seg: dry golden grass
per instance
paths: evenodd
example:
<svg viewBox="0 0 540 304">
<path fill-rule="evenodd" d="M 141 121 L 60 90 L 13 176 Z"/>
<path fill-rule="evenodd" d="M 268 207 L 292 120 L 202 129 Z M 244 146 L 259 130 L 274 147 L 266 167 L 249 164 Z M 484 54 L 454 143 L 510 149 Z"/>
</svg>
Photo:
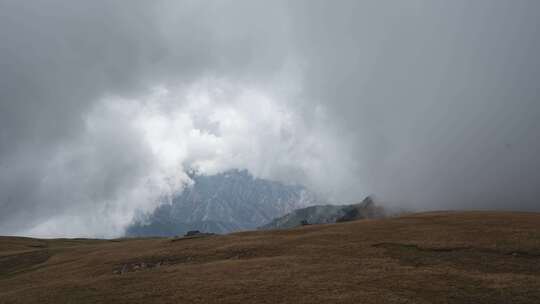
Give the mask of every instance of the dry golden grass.
<svg viewBox="0 0 540 304">
<path fill-rule="evenodd" d="M 169 239 L 91 240 L 44 240 L 8 237 L 0 238 L 0 303 L 7 303 L 241 303 L 540 303 L 540 214 L 531 213 L 483 212 L 433 212 L 380 220 L 368 220 L 336 224 L 308 226 L 283 231 L 257 231 L 173 241 Z"/>
</svg>

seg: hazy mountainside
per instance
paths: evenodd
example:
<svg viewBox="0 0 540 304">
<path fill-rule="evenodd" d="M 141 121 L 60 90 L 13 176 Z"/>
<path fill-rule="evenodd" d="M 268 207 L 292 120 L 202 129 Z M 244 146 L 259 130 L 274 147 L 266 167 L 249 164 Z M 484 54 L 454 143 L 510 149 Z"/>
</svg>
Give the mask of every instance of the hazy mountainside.
<svg viewBox="0 0 540 304">
<path fill-rule="evenodd" d="M 126 231 L 126 236 L 168 236 L 182 234 L 189 230 L 199 230 L 207 232 L 223 233 L 255 228 L 296 209 L 301 208 L 318 203 L 316 197 L 302 186 L 296 185 L 286 185 L 278 182 L 255 178 L 245 170 L 231 170 L 226 172 L 214 175 L 192 175 L 193 185 L 188 186 L 183 192 L 173 199 L 171 204 L 166 203 L 158 207 L 154 212 L 136 220 Z"/>
<path fill-rule="evenodd" d="M 317 205 L 295 210 L 290 213 L 275 219 L 269 223 L 258 228 L 261 229 L 277 229 L 290 228 L 302 225 L 302 223 L 315 224 L 333 223 L 368 218 L 379 218 L 383 216 L 384 212 L 382 208 L 375 205 L 371 197 L 366 197 L 361 203 L 348 205 Z"/>
</svg>

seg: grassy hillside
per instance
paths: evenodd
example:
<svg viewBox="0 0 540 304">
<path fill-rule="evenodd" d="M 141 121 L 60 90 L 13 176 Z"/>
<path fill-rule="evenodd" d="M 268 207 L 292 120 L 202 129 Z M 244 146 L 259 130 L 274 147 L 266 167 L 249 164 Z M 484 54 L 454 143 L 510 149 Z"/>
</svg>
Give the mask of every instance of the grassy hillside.
<svg viewBox="0 0 540 304">
<path fill-rule="evenodd" d="M 334 224 L 306 226 L 289 230 L 244 232 L 228 235 L 185 239 L 75 240 L 59 239 L 53 240 L 7 237 L 0 238 L 0 303 L 150 303 L 377 303 L 540 303 L 540 214 L 531 213 L 475 212 L 439 212 L 418 214 L 383 220 L 367 220 Z"/>
</svg>

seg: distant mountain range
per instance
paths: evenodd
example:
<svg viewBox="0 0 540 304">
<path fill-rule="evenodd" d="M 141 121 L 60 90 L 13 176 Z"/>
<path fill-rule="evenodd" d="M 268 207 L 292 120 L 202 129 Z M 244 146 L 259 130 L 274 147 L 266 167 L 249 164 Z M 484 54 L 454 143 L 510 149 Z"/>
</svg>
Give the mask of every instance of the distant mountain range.
<svg viewBox="0 0 540 304">
<path fill-rule="evenodd" d="M 247 170 L 232 170 L 214 175 L 205 175 L 195 174 L 191 175 L 194 184 L 186 187 L 182 193 L 172 199 L 172 203 L 163 203 L 153 212 L 135 220 L 126 230 L 126 236 L 170 236 L 182 234 L 190 230 L 197 230 L 214 233 L 225 233 L 236 231 L 254 229 L 294 210 L 321 203 L 315 195 L 300 185 L 286 185 L 282 183 L 253 177 Z"/>
<path fill-rule="evenodd" d="M 320 224 L 341 222 L 370 218 L 379 218 L 384 216 L 384 210 L 380 207 L 376 206 L 372 198 L 368 196 L 360 204 L 342 205 L 320 205 L 312 206 L 295 210 L 290 213 L 276 219 L 258 228 L 263 230 L 272 229 L 279 229 L 290 228 L 302 225 L 311 224 Z"/>
</svg>

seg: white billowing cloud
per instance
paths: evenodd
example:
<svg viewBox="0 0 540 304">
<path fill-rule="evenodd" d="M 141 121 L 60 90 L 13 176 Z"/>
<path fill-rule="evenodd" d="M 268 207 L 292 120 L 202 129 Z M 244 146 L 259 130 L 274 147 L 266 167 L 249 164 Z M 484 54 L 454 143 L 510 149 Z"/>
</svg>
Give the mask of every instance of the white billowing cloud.
<svg viewBox="0 0 540 304">
<path fill-rule="evenodd" d="M 191 84 L 175 87 L 160 86 L 137 98 L 106 97 L 87 115 L 85 136 L 56 154 L 47 171 L 54 172 L 54 177 L 41 184 L 47 196 L 53 197 L 65 191 L 64 203 L 59 206 L 64 212 L 49 217 L 23 233 L 36 236 L 69 235 L 114 237 L 122 234 L 136 212 L 148 212 L 180 191 L 190 181 L 185 171 L 190 168 L 197 168 L 201 173 L 212 174 L 233 168 L 246 168 L 257 176 L 304 184 L 330 198 L 335 194 L 328 190 L 343 190 L 328 186 L 344 182 L 336 178 L 326 179 L 326 176 L 343 176 L 343 168 L 353 160 L 344 153 L 339 153 L 343 148 L 326 124 L 324 110 L 321 106 L 317 107 L 310 125 L 289 104 L 291 100 L 280 100 L 263 89 L 220 80 L 205 79 Z M 132 177 L 108 176 L 109 171 Z M 89 189 L 100 195 L 96 197 Z M 68 192 L 65 185 L 70 185 Z"/>
</svg>

